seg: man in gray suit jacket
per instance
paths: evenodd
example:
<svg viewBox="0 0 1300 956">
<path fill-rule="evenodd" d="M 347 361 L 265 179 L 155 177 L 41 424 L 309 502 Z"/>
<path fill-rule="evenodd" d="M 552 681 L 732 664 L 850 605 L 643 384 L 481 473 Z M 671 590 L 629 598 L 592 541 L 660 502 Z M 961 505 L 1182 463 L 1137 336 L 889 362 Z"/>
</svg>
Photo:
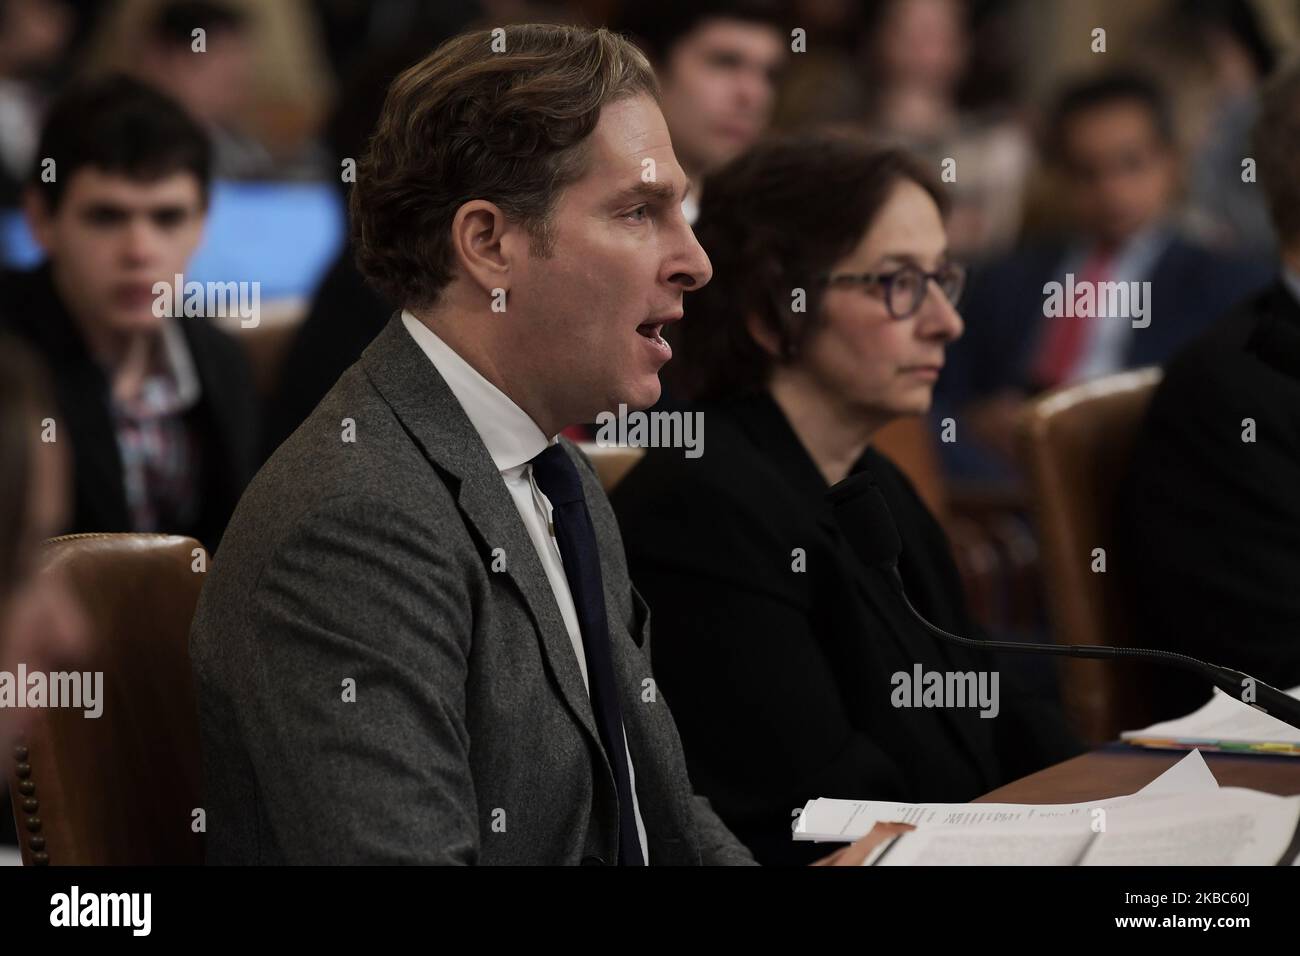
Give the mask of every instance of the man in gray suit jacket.
<svg viewBox="0 0 1300 956">
<path fill-rule="evenodd" d="M 650 671 L 647 609 L 629 582 L 619 530 L 591 465 L 556 433 L 620 403 L 642 409 L 658 399 L 658 370 L 671 354 L 659 332 L 681 314 L 681 295 L 709 280 L 711 268 L 679 209 L 687 183 L 672 153 L 649 66 L 633 47 L 610 33 L 555 26 L 522 26 L 455 37 L 395 81 L 352 195 L 354 240 L 363 272 L 402 310 L 256 477 L 236 511 L 202 593 L 190 640 L 202 729 L 209 861 L 219 863 L 378 862 L 572 864 L 742 864 L 754 861 L 691 787 L 674 721 Z"/>
</svg>

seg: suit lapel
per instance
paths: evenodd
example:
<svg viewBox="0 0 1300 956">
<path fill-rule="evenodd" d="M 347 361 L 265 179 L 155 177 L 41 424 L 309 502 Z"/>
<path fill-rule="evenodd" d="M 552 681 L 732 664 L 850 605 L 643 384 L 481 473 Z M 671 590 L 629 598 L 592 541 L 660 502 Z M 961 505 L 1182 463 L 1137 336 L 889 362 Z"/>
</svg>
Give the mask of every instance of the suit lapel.
<svg viewBox="0 0 1300 956">
<path fill-rule="evenodd" d="M 441 376 L 402 324 L 399 311 L 363 354 L 361 362 L 367 376 L 432 464 L 455 478 L 449 484 L 464 515 L 480 536 L 486 549 L 484 560 L 490 564 L 495 547 L 504 550 L 506 573 L 521 595 L 536 628 L 550 675 L 575 719 L 588 732 L 597 752 L 603 754 L 589 699 L 569 635 L 546 576 L 512 498 L 479 435 Z"/>
<path fill-rule="evenodd" d="M 611 650 L 616 681 L 619 688 L 623 723 L 634 772 L 639 809 L 645 827 L 650 859 L 655 865 L 690 865 L 699 863 L 698 846 L 687 840 L 686 835 L 693 832 L 689 784 L 677 769 L 685 766 L 685 759 L 675 727 L 657 687 L 642 684 L 648 678 L 653 679 L 648 659 L 640 648 L 641 634 L 629 634 L 631 641 L 624 637 L 627 629 L 615 611 L 628 599 L 613 593 L 610 581 L 619 577 L 602 553 L 602 569 L 610 631 Z M 588 500 L 601 490 L 587 487 Z"/>
<path fill-rule="evenodd" d="M 602 754 L 589 697 L 568 632 L 548 579 L 510 495 L 496 470 L 492 468 L 490 477 L 473 476 L 462 482 L 457 502 L 483 538 L 488 549 L 502 548 L 506 557 L 506 573 L 524 598 L 540 638 L 549 670 L 574 716 L 586 729 Z"/>
</svg>

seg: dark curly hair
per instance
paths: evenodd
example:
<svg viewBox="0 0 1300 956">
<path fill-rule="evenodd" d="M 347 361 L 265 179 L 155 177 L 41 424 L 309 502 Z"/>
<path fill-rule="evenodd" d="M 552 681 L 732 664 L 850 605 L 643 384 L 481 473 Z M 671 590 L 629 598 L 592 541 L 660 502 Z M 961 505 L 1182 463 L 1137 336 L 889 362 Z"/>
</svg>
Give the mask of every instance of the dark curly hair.
<svg viewBox="0 0 1300 956">
<path fill-rule="evenodd" d="M 190 172 L 198 182 L 202 201 L 206 207 L 211 179 L 211 144 L 207 134 L 174 99 L 138 80 L 118 73 L 77 82 L 62 92 L 45 117 L 36 156 L 56 162 L 56 176 L 47 178 L 43 162 L 34 164 L 27 177 L 27 186 L 43 199 L 48 210 L 57 210 L 76 171 L 89 167 L 147 183 L 178 172 Z"/>
</svg>

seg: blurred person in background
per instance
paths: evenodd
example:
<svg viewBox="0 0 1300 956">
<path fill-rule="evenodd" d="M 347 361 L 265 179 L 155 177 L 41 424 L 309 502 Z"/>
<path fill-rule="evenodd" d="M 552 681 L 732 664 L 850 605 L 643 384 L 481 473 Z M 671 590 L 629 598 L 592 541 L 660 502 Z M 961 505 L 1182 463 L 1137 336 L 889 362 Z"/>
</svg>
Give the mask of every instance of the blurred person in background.
<svg viewBox="0 0 1300 956">
<path fill-rule="evenodd" d="M 22 184 L 29 173 L 36 150 L 41 118 L 55 82 L 54 68 L 60 65 L 74 30 L 74 10 L 63 0 L 0 0 L 0 207 L 17 205 Z"/>
<path fill-rule="evenodd" d="M 867 110 L 867 91 L 859 61 L 859 51 L 866 20 L 866 5 L 856 0 L 794 0 L 790 4 L 789 25 L 803 30 L 806 41 L 805 49 L 790 56 L 782 74 L 773 115 L 773 128 L 783 130 L 815 126 L 825 126 L 858 121 Z"/>
<path fill-rule="evenodd" d="M 695 222 L 703 179 L 751 146 L 766 130 L 772 117 L 779 78 L 789 55 L 790 36 L 783 17 L 783 4 L 773 0 L 673 0 L 658 4 L 627 4 L 615 27 L 639 44 L 652 62 L 662 90 L 662 106 L 675 151 L 692 185 L 683 206 L 688 222 Z"/>
<path fill-rule="evenodd" d="M 868 100 L 863 119 L 870 133 L 921 154 L 938 176 L 945 163 L 949 163 L 945 185 L 953 204 L 947 231 L 955 253 L 965 258 L 990 257 L 1011 247 L 1020 231 L 1026 181 L 1033 156 L 1029 136 L 1015 115 L 1005 110 L 1006 98 L 1014 87 L 1012 74 L 989 57 L 987 42 L 976 57 L 973 11 L 965 0 L 880 0 L 870 5 L 861 60 Z M 996 33 L 1006 20 L 986 13 L 980 26 L 984 37 L 996 37 L 997 48 L 1013 48 L 1017 37 L 1008 30 Z M 987 99 L 995 91 L 999 98 L 993 105 Z M 989 72 L 999 72 L 996 84 L 990 80 Z M 975 93 L 985 100 L 968 102 Z"/>
<path fill-rule="evenodd" d="M 1258 263 L 1218 254 L 1180 235 L 1173 222 L 1180 181 L 1180 162 L 1169 103 L 1159 86 L 1139 74 L 1113 73 L 1068 85 L 1052 111 L 1047 130 L 1047 154 L 1059 179 L 1057 190 L 1068 207 L 1068 230 L 1064 235 L 1030 244 L 974 272 L 964 309 L 969 332 L 952 351 L 950 366 L 940 383 L 937 414 L 956 417 L 957 441 L 940 445 L 950 470 L 959 477 L 1004 480 L 1014 475 L 1016 424 L 1026 397 L 1051 388 L 1141 366 L 1160 363 L 1230 306 L 1265 283 L 1268 271 Z M 1076 289 L 1105 282 L 1149 283 L 1149 295 L 1129 296 L 1130 310 L 1145 308 L 1146 316 L 1076 317 L 1073 302 L 1058 316 L 1048 316 L 1048 282 L 1065 284 L 1071 276 Z"/>
<path fill-rule="evenodd" d="M 213 550 L 256 462 L 257 416 L 249 369 L 241 347 L 201 316 L 171 316 L 159 305 L 158 282 L 172 288 L 202 236 L 210 177 L 210 149 L 203 131 L 170 99 L 134 79 L 116 75 L 70 88 L 50 109 L 37 153 L 51 162 L 48 182 L 41 166 L 30 175 L 23 201 L 29 227 L 48 259 L 38 268 L 0 277 L 0 321 L 26 340 L 52 370 L 59 404 L 58 435 L 72 439 L 75 506 L 66 530 L 81 532 L 155 531 L 191 535 Z"/>
<path fill-rule="evenodd" d="M 1210 245 L 1236 254 L 1273 255 L 1275 242 L 1267 208 L 1255 176 L 1243 177 L 1243 160 L 1250 155 L 1249 134 L 1258 109 L 1259 87 L 1275 68 L 1276 54 L 1253 5 L 1246 0 L 1177 0 L 1156 24 L 1153 48 L 1174 93 L 1188 151 L 1188 178 L 1184 214 L 1187 230 Z"/>
<path fill-rule="evenodd" d="M 77 663 L 88 641 L 87 622 L 65 576 L 60 571 L 40 570 L 40 542 L 57 534 L 66 525 L 71 482 L 66 441 L 42 441 L 47 419 L 56 415 L 53 393 L 39 362 L 19 341 L 0 333 L 0 672 L 14 676 L 22 663 L 29 673 L 64 669 Z M 0 743 L 6 754 L 34 711 L 0 708 Z M 0 792 L 0 844 L 16 844 L 7 780 Z"/>
<path fill-rule="evenodd" d="M 209 135 L 213 145 L 213 176 L 220 179 L 270 178 L 277 172 L 269 151 L 255 139 L 239 131 L 239 120 L 244 116 L 253 93 L 253 49 L 246 15 L 237 7 L 214 0 L 173 0 L 159 5 L 144 35 L 143 46 L 134 67 L 137 75 L 178 101 Z M 197 49 L 195 31 L 202 31 L 202 49 Z"/>
<path fill-rule="evenodd" d="M 334 79 L 322 46 L 318 16 L 310 0 L 117 0 L 105 5 L 87 57 L 86 72 L 91 75 L 124 72 L 145 80 L 184 104 L 213 140 L 216 150 L 215 176 L 219 179 L 313 181 L 337 175 L 315 138 L 334 93 Z"/>
<path fill-rule="evenodd" d="M 708 180 L 696 233 L 714 263 L 714 280 L 688 300 L 678 359 L 688 367 L 682 378 L 708 430 L 704 455 L 688 461 L 681 448 L 652 448 L 612 493 L 635 586 L 645 595 L 655 622 L 653 660 L 656 677 L 677 717 L 692 780 L 761 862 L 796 863 L 818 854 L 816 846 L 791 842 L 792 812 L 815 796 L 908 801 L 963 801 L 1079 752 L 1054 702 L 1027 692 L 1005 671 L 1001 672 L 999 712 L 991 720 L 958 708 L 906 709 L 892 703 L 898 673 L 996 670 L 994 658 L 937 640 L 909 616 L 882 567 L 868 567 L 851 544 L 852 530 L 837 525 L 824 493 L 848 475 L 868 471 L 881 490 L 903 542 L 899 568 L 912 602 L 938 626 L 978 639 L 945 534 L 903 473 L 872 446 L 873 435 L 892 420 L 926 413 L 949 347 L 964 331 L 956 306 L 965 272 L 950 256 L 942 217 L 947 199 L 924 163 L 900 150 L 877 148 L 859 136 L 808 131 L 766 140 Z M 806 310 L 790 307 L 795 289 L 806 292 Z"/>
<path fill-rule="evenodd" d="M 1117 519 L 1127 542 L 1115 569 L 1131 586 L 1133 604 L 1151 644 L 1245 671 L 1282 689 L 1300 684 L 1300 483 L 1300 64 L 1291 64 L 1266 87 L 1250 145 L 1280 245 L 1281 260 L 1271 285 L 1224 317 L 1170 360 L 1137 442 Z M 1169 716 L 1188 712 L 1209 696 L 1204 683 L 1174 672 L 1164 686 Z"/>
</svg>

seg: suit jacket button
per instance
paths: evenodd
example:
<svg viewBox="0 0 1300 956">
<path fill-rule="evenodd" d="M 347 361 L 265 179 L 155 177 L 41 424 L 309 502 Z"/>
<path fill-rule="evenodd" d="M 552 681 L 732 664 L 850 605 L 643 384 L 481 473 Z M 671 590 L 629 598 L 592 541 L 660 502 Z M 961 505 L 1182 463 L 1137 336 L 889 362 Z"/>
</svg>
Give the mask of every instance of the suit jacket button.
<svg viewBox="0 0 1300 956">
<path fill-rule="evenodd" d="M 606 862 L 603 858 L 597 855 L 590 855 L 582 857 L 581 865 L 586 866 L 605 866 Z"/>
</svg>

